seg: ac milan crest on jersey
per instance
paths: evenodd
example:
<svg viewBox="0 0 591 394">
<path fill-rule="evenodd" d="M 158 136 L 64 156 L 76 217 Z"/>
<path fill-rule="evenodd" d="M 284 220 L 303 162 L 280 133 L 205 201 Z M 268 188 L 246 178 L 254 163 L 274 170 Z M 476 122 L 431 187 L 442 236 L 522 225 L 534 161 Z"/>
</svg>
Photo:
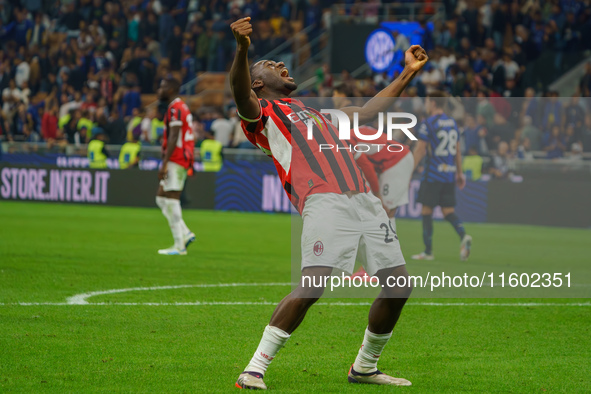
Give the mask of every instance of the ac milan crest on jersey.
<svg viewBox="0 0 591 394">
<path fill-rule="evenodd" d="M 314 245 L 314 253 L 317 257 L 318 256 L 322 255 L 324 248 L 323 244 L 321 241 L 317 241 Z"/>
</svg>

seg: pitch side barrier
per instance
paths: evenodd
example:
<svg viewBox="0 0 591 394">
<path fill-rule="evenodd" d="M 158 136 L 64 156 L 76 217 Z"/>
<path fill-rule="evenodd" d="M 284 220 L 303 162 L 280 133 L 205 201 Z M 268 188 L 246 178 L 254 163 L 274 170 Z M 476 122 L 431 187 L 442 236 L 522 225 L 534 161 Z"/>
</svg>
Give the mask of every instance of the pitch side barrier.
<svg viewBox="0 0 591 394">
<path fill-rule="evenodd" d="M 591 193 L 591 175 L 586 172 L 575 172 L 557 173 L 531 170 L 523 172 L 513 180 L 509 179 L 468 182 L 463 190 L 456 189 L 456 212 L 467 222 L 519 224 L 587 228 L 591 228 L 591 211 L 588 207 L 588 197 Z M 62 168 L 51 166 L 24 166 L 12 164 L 0 164 L 0 200 L 34 201 L 146 207 L 154 207 L 154 194 L 158 184 L 156 171 Z M 271 163 L 227 162 L 219 173 L 196 172 L 194 176 L 188 178 L 183 199 L 184 207 L 188 209 L 208 209 L 253 212 L 296 213 Z M 421 179 L 414 179 L 410 181 L 408 203 L 398 208 L 397 218 L 421 219 L 421 204 L 416 201 Z M 438 207 L 434 213 L 435 220 L 444 219 Z"/>
</svg>

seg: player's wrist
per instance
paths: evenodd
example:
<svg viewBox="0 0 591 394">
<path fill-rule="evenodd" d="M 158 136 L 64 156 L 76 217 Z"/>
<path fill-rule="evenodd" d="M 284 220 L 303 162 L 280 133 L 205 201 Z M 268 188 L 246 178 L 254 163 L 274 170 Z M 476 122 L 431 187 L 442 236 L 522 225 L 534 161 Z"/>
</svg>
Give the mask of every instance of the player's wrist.
<svg viewBox="0 0 591 394">
<path fill-rule="evenodd" d="M 250 44 L 248 43 L 237 42 L 237 53 L 241 55 L 247 54 Z"/>
<path fill-rule="evenodd" d="M 401 73 L 401 77 L 404 78 L 414 79 L 414 78 L 418 73 L 421 70 L 416 70 L 411 66 L 413 65 L 405 65 L 405 66 Z"/>
</svg>

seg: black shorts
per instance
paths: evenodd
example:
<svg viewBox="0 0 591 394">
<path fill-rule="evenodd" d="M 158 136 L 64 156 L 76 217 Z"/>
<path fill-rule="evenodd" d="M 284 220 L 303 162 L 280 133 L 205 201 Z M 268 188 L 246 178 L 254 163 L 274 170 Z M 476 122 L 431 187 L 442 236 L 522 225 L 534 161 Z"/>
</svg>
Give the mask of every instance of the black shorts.
<svg viewBox="0 0 591 394">
<path fill-rule="evenodd" d="M 423 181 L 420 186 L 417 201 L 425 206 L 434 207 L 438 206 L 445 207 L 455 207 L 456 203 L 455 194 L 455 183 L 431 182 Z"/>
</svg>

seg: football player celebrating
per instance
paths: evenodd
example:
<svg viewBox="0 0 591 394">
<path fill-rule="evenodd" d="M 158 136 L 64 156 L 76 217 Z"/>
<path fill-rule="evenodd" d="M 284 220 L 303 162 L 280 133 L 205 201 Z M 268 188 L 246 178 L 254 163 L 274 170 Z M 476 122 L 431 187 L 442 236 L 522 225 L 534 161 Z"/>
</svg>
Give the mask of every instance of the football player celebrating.
<svg viewBox="0 0 591 394">
<path fill-rule="evenodd" d="M 286 193 L 303 218 L 301 277 L 314 278 L 312 283 L 319 283 L 336 268 L 349 272 L 353 270 L 358 249 L 364 249 L 366 269 L 370 275 L 376 275 L 384 285 L 388 277 L 396 279 L 403 277 L 408 284 L 408 275 L 399 242 L 379 199 L 370 193 L 352 154 L 338 137 L 338 129 L 316 110 L 289 96 L 298 87 L 284 64 L 269 60 L 262 60 L 249 67 L 248 50 L 252 26 L 248 16 L 230 25 L 237 42 L 237 48 L 230 74 L 230 83 L 244 132 L 248 139 L 272 158 Z M 348 382 L 387 385 L 411 385 L 408 380 L 389 376 L 377 370 L 377 362 L 388 340 L 412 289 L 410 285 L 403 287 L 384 286 L 369 311 L 369 323 L 358 355 L 348 374 Z M 252 389 L 266 389 L 263 377 L 271 362 L 303 320 L 308 310 L 323 293 L 324 288 L 307 285 L 302 282 L 278 304 L 251 360 L 236 382 L 237 387 Z M 414 45 L 405 54 L 405 69 L 398 78 L 362 107 L 346 107 L 340 109 L 351 118 L 357 113 L 360 123 L 364 124 L 386 109 L 391 102 L 388 98 L 398 97 L 429 59 L 421 46 Z M 340 147 L 335 151 L 319 150 L 321 143 Z M 306 138 L 309 124 L 313 125 L 312 139 Z"/>
<path fill-rule="evenodd" d="M 159 255 L 187 255 L 186 249 L 195 239 L 194 233 L 189 230 L 182 217 L 180 199 L 188 172 L 192 168 L 194 156 L 194 135 L 192 129 L 192 115 L 187 105 L 179 96 L 180 83 L 172 77 L 163 79 L 157 92 L 159 100 L 167 105 L 167 109 L 164 119 L 164 130 L 162 146 L 162 164 L 158 174 L 160 182 L 156 198 L 156 202 L 169 224 L 175 244 L 170 248 L 158 250 Z"/>
<path fill-rule="evenodd" d="M 465 185 L 465 177 L 462 171 L 462 161 L 459 142 L 460 138 L 459 129 L 455 121 L 444 113 L 445 94 L 441 92 L 431 92 L 425 102 L 429 117 L 420 124 L 418 135 L 418 141 L 413 152 L 415 169 L 427 153 L 427 161 L 418 194 L 418 202 L 422 203 L 423 236 L 425 251 L 411 257 L 416 260 L 434 260 L 432 246 L 433 224 L 433 208 L 439 205 L 445 218 L 454 228 L 460 238 L 460 258 L 463 262 L 468 259 L 471 249 L 472 237 L 467 235 L 462 222 L 455 213 L 455 190 L 456 184 L 462 190 Z"/>
</svg>

